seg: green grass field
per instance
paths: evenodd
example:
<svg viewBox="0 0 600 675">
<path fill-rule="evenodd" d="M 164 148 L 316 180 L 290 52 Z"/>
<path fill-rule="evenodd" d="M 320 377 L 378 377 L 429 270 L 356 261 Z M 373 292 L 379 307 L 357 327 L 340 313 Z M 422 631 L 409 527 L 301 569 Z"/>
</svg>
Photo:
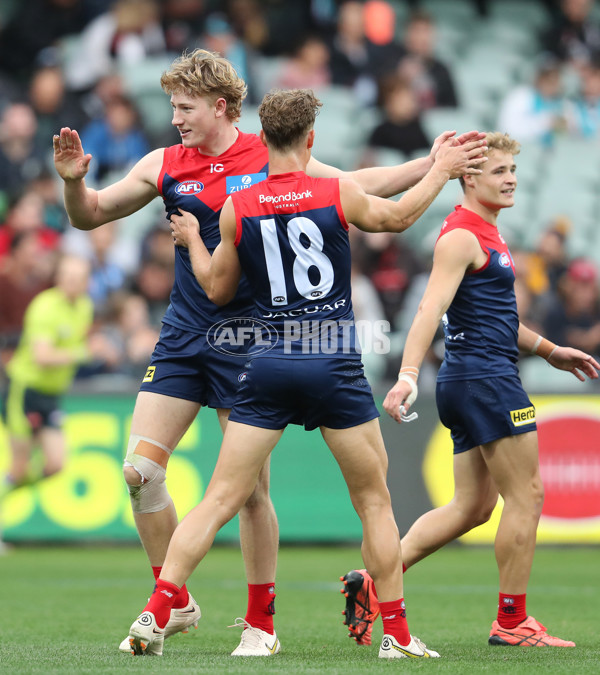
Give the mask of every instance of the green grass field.
<svg viewBox="0 0 600 675">
<path fill-rule="evenodd" d="M 406 573 L 405 588 L 410 629 L 443 655 L 439 660 L 414 660 L 379 661 L 376 653 L 382 632 L 380 619 L 374 631 L 374 646 L 358 648 L 347 636 L 341 617 L 343 603 L 338 576 L 361 564 L 358 548 L 283 548 L 280 553 L 276 608 L 276 625 L 283 652 L 267 659 L 234 659 L 228 655 L 239 641 L 239 630 L 226 627 L 245 613 L 246 590 L 240 553 L 236 548 L 217 548 L 210 552 L 188 584 L 204 612 L 197 631 L 167 639 L 163 658 L 120 655 L 116 648 L 144 604 L 153 584 L 140 548 L 15 548 L 0 559 L 0 673 L 98 673 L 149 672 L 194 673 L 204 672 L 365 673 L 394 669 L 450 673 L 600 673 L 600 642 L 597 637 L 600 600 L 600 550 L 596 548 L 538 548 L 529 592 L 527 609 L 556 634 L 577 641 L 577 649 L 500 648 L 487 646 L 487 636 L 497 603 L 497 578 L 492 549 L 453 547 L 439 552 Z"/>
</svg>

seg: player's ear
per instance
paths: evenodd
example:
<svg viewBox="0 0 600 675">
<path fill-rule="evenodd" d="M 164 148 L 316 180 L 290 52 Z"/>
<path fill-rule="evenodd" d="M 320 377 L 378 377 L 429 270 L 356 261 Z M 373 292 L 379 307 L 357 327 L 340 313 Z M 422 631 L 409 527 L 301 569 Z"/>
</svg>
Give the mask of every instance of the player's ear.
<svg viewBox="0 0 600 675">
<path fill-rule="evenodd" d="M 267 146 L 267 143 L 265 134 L 263 129 L 261 129 L 259 133 L 259 137 L 263 145 Z"/>
<path fill-rule="evenodd" d="M 474 180 L 475 176 L 471 174 L 466 174 L 462 176 L 463 183 L 465 187 L 474 188 L 475 184 Z"/>
<path fill-rule="evenodd" d="M 216 100 L 214 104 L 215 117 L 223 117 L 226 113 L 227 107 L 227 103 L 225 99 L 221 97 Z"/>
<path fill-rule="evenodd" d="M 308 132 L 307 139 L 307 148 L 310 149 L 312 148 L 314 143 L 315 133 L 314 129 L 312 129 Z"/>
</svg>

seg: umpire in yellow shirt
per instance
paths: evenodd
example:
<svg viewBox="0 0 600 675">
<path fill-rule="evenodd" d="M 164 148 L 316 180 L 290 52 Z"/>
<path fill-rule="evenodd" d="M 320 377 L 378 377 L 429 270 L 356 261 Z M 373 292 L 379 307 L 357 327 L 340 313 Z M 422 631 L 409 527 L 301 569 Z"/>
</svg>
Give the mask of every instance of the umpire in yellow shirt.
<svg viewBox="0 0 600 675">
<path fill-rule="evenodd" d="M 61 470 L 65 456 L 65 440 L 61 425 L 62 412 L 60 405 L 61 397 L 69 388 L 80 364 L 88 359 L 88 336 L 93 320 L 93 304 L 88 294 L 90 267 L 86 260 L 72 256 L 62 256 L 57 265 L 55 286 L 38 294 L 28 306 L 24 319 L 23 331 L 17 349 L 7 366 L 8 386 L 3 408 L 4 420 L 9 437 L 12 457 L 3 492 L 40 478 L 47 477 Z M 39 444 L 44 458 L 42 476 L 34 477 L 28 475 L 31 455 L 35 443 Z"/>
</svg>

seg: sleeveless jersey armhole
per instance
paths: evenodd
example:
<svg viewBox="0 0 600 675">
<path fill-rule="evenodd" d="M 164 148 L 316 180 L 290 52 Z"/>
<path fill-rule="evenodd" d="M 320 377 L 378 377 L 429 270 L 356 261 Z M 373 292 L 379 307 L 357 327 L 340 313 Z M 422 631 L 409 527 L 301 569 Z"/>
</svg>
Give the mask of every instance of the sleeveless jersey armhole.
<svg viewBox="0 0 600 675">
<path fill-rule="evenodd" d="M 163 185 L 164 177 L 166 173 L 167 157 L 168 152 L 171 148 L 165 147 L 163 154 L 163 160 L 160 172 L 157 181 L 157 189 L 160 195 L 164 198 L 163 189 Z"/>
<path fill-rule="evenodd" d="M 349 224 L 346 219 L 344 212 L 342 208 L 340 190 L 340 180 L 334 177 L 331 181 L 335 181 L 335 185 L 333 191 L 334 198 L 334 202 L 338 216 L 342 225 L 346 231 L 349 231 Z"/>
<path fill-rule="evenodd" d="M 234 245 L 237 249 L 241 241 L 242 235 L 242 221 L 235 207 L 234 201 L 232 199 L 232 206 L 234 210 L 236 226 L 236 233 L 234 241 Z"/>
<path fill-rule="evenodd" d="M 485 270 L 489 265 L 491 258 L 491 254 L 489 248 L 485 246 L 478 232 L 463 224 L 460 225 L 441 232 L 436 242 L 443 236 L 449 232 L 459 229 L 463 229 L 472 233 L 476 237 L 480 247 L 487 257 L 486 261 L 483 265 L 476 269 L 468 270 L 465 274 L 471 275 L 479 273 Z"/>
</svg>

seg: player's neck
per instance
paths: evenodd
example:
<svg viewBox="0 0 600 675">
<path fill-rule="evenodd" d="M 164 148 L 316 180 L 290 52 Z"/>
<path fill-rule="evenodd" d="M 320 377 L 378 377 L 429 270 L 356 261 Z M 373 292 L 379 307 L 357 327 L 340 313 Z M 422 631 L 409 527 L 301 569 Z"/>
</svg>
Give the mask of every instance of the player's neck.
<svg viewBox="0 0 600 675">
<path fill-rule="evenodd" d="M 487 206 L 476 200 L 465 197 L 462 206 L 466 209 L 475 213 L 487 222 L 497 227 L 497 219 L 500 209 L 498 208 L 494 209 Z"/>
<path fill-rule="evenodd" d="M 239 133 L 237 128 L 232 124 L 224 124 L 216 130 L 213 134 L 205 136 L 197 149 L 201 154 L 215 157 L 223 154 L 237 141 Z"/>
<path fill-rule="evenodd" d="M 295 151 L 279 153 L 269 148 L 269 176 L 278 174 L 296 172 L 305 172 L 310 156 L 310 152 L 305 151 Z"/>
</svg>

